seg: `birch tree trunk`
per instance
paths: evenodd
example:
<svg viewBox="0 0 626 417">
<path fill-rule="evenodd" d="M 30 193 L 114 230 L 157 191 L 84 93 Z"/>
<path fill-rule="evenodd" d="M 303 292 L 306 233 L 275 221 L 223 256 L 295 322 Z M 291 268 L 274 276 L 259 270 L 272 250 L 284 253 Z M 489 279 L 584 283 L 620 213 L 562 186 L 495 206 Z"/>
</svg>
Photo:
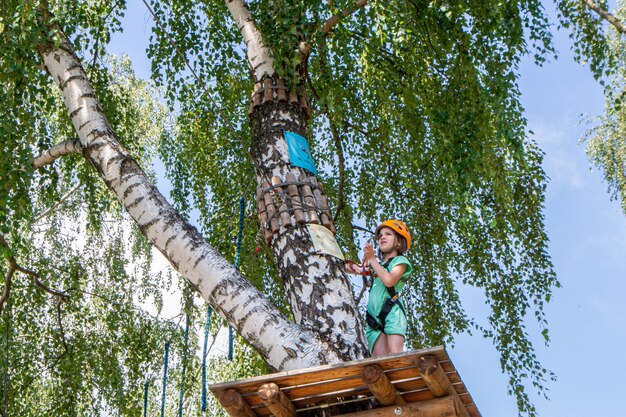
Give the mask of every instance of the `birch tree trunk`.
<svg viewBox="0 0 626 417">
<path fill-rule="evenodd" d="M 269 365 L 278 370 L 296 369 L 340 361 L 343 357 L 336 354 L 334 347 L 329 345 L 328 338 L 323 338 L 317 333 L 292 322 L 283 315 L 247 280 L 242 276 L 213 248 L 207 243 L 194 227 L 184 222 L 150 181 L 143 171 L 118 142 L 103 112 L 85 72 L 70 42 L 59 29 L 60 44 L 57 48 L 52 42 L 38 47 L 46 68 L 60 89 L 68 114 L 80 140 L 84 156 L 92 163 L 108 187 L 112 190 L 134 220 L 142 232 L 182 275 L 198 290 L 206 301 L 217 311 L 259 352 Z"/>
<path fill-rule="evenodd" d="M 331 255 L 316 252 L 312 239 L 305 224 L 300 224 L 295 220 L 294 211 L 289 211 L 289 220 L 280 222 L 278 233 L 274 233 L 270 245 L 277 262 L 280 275 L 289 298 L 291 308 L 296 322 L 319 333 L 324 341 L 328 343 L 344 361 L 367 356 L 363 335 L 363 328 L 349 281 L 343 268 L 343 261 Z M 281 99 L 278 95 L 278 89 L 284 84 L 274 69 L 269 49 L 263 45 L 261 36 L 243 0 L 225 0 L 247 46 L 247 55 L 252 77 L 259 88 L 255 93 L 264 96 L 257 99 L 258 106 L 253 105 L 254 110 L 250 116 L 252 136 L 252 155 L 255 165 L 259 190 L 267 189 L 270 185 L 268 179 L 276 179 L 280 182 L 286 182 L 290 176 L 301 183 L 312 174 L 299 167 L 291 166 L 288 148 L 283 132 L 288 131 L 307 137 L 307 114 L 300 104 L 306 98 L 301 96 L 296 100 Z M 321 188 L 316 191 L 320 199 L 326 199 Z M 312 219 L 306 215 L 306 222 L 311 223 Z"/>
</svg>

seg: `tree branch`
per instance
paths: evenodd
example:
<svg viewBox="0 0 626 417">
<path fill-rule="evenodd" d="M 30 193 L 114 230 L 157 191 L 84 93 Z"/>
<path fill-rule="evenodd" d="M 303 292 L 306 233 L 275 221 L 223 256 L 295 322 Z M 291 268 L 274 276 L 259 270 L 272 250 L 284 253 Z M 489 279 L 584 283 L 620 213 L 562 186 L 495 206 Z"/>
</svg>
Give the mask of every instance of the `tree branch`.
<svg viewBox="0 0 626 417">
<path fill-rule="evenodd" d="M 64 327 L 63 326 L 61 314 L 61 304 L 63 300 L 63 298 L 62 297 L 58 297 L 56 305 L 57 315 L 57 319 L 59 324 L 59 328 L 61 337 L 61 341 L 63 346 L 65 350 L 65 352 L 69 352 L 69 351 L 65 337 Z"/>
<path fill-rule="evenodd" d="M 46 68 L 57 85 L 63 98 L 67 112 L 83 145 L 85 158 L 92 163 L 109 189 L 114 193 L 138 226 L 140 230 L 203 297 L 224 318 L 258 351 L 269 365 L 280 370 L 296 369 L 339 361 L 339 355 L 320 335 L 293 322 L 275 307 L 272 302 L 246 279 L 204 239 L 194 227 L 185 222 L 153 184 L 138 164 L 119 143 L 96 97 L 96 93 L 70 43 L 60 27 L 55 27 L 60 43 L 45 42 L 37 46 Z M 226 1 L 229 6 L 239 5 L 238 11 L 242 11 L 244 3 L 240 0 Z"/>
<path fill-rule="evenodd" d="M 35 217 L 30 223 L 36 223 L 45 217 L 61 205 L 83 185 L 79 183 L 74 186 L 57 201 L 55 203 L 40 214 Z"/>
<path fill-rule="evenodd" d="M 3 306 L 7 301 L 10 295 L 11 286 L 12 278 L 16 270 L 17 265 L 13 257 L 9 256 L 7 259 L 8 267 L 7 271 L 5 275 L 5 286 L 1 297 L 0 298 L 0 315 L 2 312 Z M 3 236 L 0 233 L 0 245 L 8 249 L 8 245 Z"/>
<path fill-rule="evenodd" d="M 37 272 L 24 268 L 19 265 L 16 265 L 16 270 L 30 276 L 34 282 L 35 286 L 48 293 L 52 295 L 61 299 L 69 298 L 66 293 L 56 290 L 50 288 L 41 282 L 41 277 Z"/>
<path fill-rule="evenodd" d="M 57 159 L 65 155 L 72 153 L 82 153 L 83 148 L 80 143 L 79 139 L 72 139 L 60 143 L 54 146 L 50 149 L 46 151 L 31 161 L 31 165 L 34 169 L 38 169 L 46 165 L 51 164 Z"/>
<path fill-rule="evenodd" d="M 9 267 L 5 276 L 5 288 L 2 296 L 0 299 L 0 315 L 2 311 L 3 305 L 9 297 L 11 285 L 11 280 L 16 270 L 30 276 L 37 287 L 50 294 L 62 300 L 68 297 L 65 293 L 51 289 L 41 282 L 39 274 L 26 268 L 21 267 L 13 256 L 9 255 L 8 254 L 7 259 Z M 0 234 L 0 246 L 9 249 L 9 246 L 3 235 Z"/>
<path fill-rule="evenodd" d="M 592 0 L 584 0 L 584 1 L 588 8 L 597 13 L 601 18 L 605 20 L 611 24 L 622 34 L 626 33 L 626 26 L 617 18 L 612 14 L 606 10 L 601 7 L 596 3 Z"/>
<path fill-rule="evenodd" d="M 321 33 L 325 35 L 329 34 L 335 25 L 342 19 L 348 17 L 356 12 L 360 9 L 364 7 L 368 2 L 368 0 L 359 0 L 353 7 L 349 8 L 338 14 L 331 17 L 325 21 L 321 28 Z"/>
<path fill-rule="evenodd" d="M 332 16 L 324 22 L 318 30 L 320 34 L 326 37 L 337 24 L 343 19 L 350 16 L 355 13 L 362 8 L 368 3 L 368 0 L 359 0 L 354 6 L 345 10 L 344 11 Z M 302 42 L 300 45 L 300 50 L 303 57 L 303 61 L 307 58 L 310 52 L 312 45 L 307 42 Z"/>
<path fill-rule="evenodd" d="M 270 55 L 270 49 L 262 43 L 262 37 L 247 6 L 243 0 L 225 0 L 226 5 L 243 37 L 244 42 L 247 47 L 247 52 L 248 62 L 255 82 L 259 81 L 267 76 L 273 76 L 275 72 L 273 65 L 273 61 Z"/>
</svg>

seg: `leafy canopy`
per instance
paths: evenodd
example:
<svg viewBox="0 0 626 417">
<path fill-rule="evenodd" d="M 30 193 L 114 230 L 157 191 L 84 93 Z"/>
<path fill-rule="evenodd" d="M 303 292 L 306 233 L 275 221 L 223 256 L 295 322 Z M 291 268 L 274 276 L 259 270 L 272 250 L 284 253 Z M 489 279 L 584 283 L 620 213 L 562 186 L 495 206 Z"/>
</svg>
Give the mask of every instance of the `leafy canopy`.
<svg viewBox="0 0 626 417">
<path fill-rule="evenodd" d="M 536 414 L 526 387 L 529 383 L 541 393 L 551 374 L 538 361 L 526 327 L 528 316 L 533 316 L 549 341 L 543 309 L 557 283 L 547 249 L 543 212 L 546 178 L 541 168 L 542 152 L 527 135 L 517 82 L 520 58 L 531 53 L 538 64 L 553 54 L 549 24 L 540 1 L 374 1 L 339 21 L 327 35 L 319 30 L 327 19 L 353 8 L 353 1 L 271 1 L 249 1 L 250 9 L 274 58 L 276 71 L 292 86 L 305 87 L 313 105 L 308 137 L 336 216 L 340 245 L 354 258 L 359 242 L 352 223 L 373 228 L 382 218 L 400 217 L 412 228 L 415 242 L 410 257 L 415 269 L 405 297 L 411 308 L 411 347 L 451 343 L 460 332 L 475 331 L 493 340 L 521 413 Z M 68 157 L 37 173 L 30 168 L 29 159 L 56 143 L 74 136 L 49 80 L 39 68 L 36 46 L 47 34 L 36 24 L 37 8 L 11 0 L 0 12 L 0 105 L 6 110 L 1 117 L 0 224 L 16 258 L 41 272 L 51 287 L 99 292 L 118 304 L 104 303 L 98 297 L 74 296 L 64 310 L 64 327 L 74 354 L 91 364 L 98 358 L 117 358 L 122 367 L 108 361 L 103 379 L 90 378 L 94 369 L 72 367 L 75 361 L 54 360 L 64 350 L 54 321 L 54 298 L 37 291 L 23 278 L 17 279 L 2 318 L 2 344 L 13 348 L 3 364 L 5 372 L 32 350 L 45 352 L 2 386 L 12 410 L 41 410 L 67 381 L 80 381 L 61 396 L 81 413 L 95 391 L 103 408 L 131 414 L 138 403 L 141 371 L 158 361 L 161 337 L 180 337 L 181 327 L 162 324 L 135 307 L 132 291 L 158 299 L 160 282 L 147 279 L 149 246 L 137 236 L 129 247 L 120 228 L 108 229 L 107 222 L 124 218 L 90 167 L 78 157 Z M 255 185 L 252 165 L 247 155 L 250 137 L 246 108 L 252 89 L 243 41 L 222 0 L 154 2 L 152 6 L 161 25 L 154 27 L 149 47 L 153 76 L 176 120 L 169 126 L 150 86 L 133 77 L 127 64 L 102 61 L 112 32 L 119 30 L 125 2 L 73 1 L 50 1 L 56 20 L 72 39 L 120 140 L 145 167 L 157 152 L 172 183 L 172 199 L 222 253 L 233 260 L 238 198 L 247 197 L 248 205 L 241 270 L 286 309 L 268 252 L 254 253 L 260 227 L 251 207 Z M 611 92 L 621 92 L 621 41 L 605 37 L 600 20 L 591 18 L 581 2 L 558 1 L 561 24 L 571 28 L 580 60 L 587 61 L 599 79 L 614 82 Z M 623 188 L 622 152 L 604 145 L 619 142 L 621 93 L 612 93 L 607 119 L 590 143 L 593 158 L 606 166 L 610 183 Z M 483 292 L 488 310 L 486 318 L 467 314 L 462 299 L 466 285 Z M 40 227 L 31 220 L 79 183 L 72 204 L 64 204 Z M 85 218 L 86 242 L 78 246 L 67 240 L 66 219 Z M 32 379 L 44 395 L 8 390 Z M 128 342 L 114 347 L 92 342 L 119 334 Z M 135 253 L 140 272 L 133 272 L 125 252 Z M 169 37 L 193 68 L 199 80 L 188 71 Z M 311 50 L 303 61 L 301 47 L 309 43 Z M 105 251 L 95 250 L 99 241 L 107 241 Z"/>
</svg>

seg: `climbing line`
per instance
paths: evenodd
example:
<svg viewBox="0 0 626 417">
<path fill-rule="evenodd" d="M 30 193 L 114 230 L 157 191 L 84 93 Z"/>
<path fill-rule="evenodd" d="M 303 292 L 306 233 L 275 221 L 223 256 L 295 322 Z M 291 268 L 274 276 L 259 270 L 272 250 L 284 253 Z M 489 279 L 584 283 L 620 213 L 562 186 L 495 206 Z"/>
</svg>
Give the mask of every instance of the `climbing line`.
<svg viewBox="0 0 626 417">
<path fill-rule="evenodd" d="M 241 249 L 243 237 L 243 233 L 245 210 L 245 201 L 244 197 L 241 197 L 239 203 L 240 212 L 239 213 L 239 223 L 236 248 L 236 254 L 234 264 L 235 271 L 238 269 L 241 256 Z M 229 339 L 228 360 L 232 362 L 234 350 L 234 332 L 231 326 L 229 324 Z"/>
<path fill-rule="evenodd" d="M 144 385 L 144 408 L 143 417 L 147 417 L 148 396 L 149 386 L 149 380 L 147 380 Z"/>
<path fill-rule="evenodd" d="M 210 328 L 211 308 L 210 306 L 207 306 L 207 311 L 204 338 L 203 348 L 202 363 L 202 387 L 201 410 L 203 412 L 205 412 L 207 408 L 207 387 L 206 389 L 207 381 L 206 363 L 207 353 L 208 340 Z"/>
<path fill-rule="evenodd" d="M 166 394 L 167 376 L 169 356 L 169 352 L 170 344 L 168 340 L 165 344 L 164 364 L 163 381 L 162 387 L 161 410 L 161 417 L 164 417 L 165 413 L 165 400 Z"/>
<path fill-rule="evenodd" d="M 186 319 L 186 324 L 184 334 L 183 353 L 181 378 L 179 398 L 179 402 L 178 417 L 182 417 L 183 415 L 184 392 L 185 382 L 185 377 L 187 365 L 188 344 L 189 332 L 190 320 L 190 316 L 187 312 Z"/>
</svg>

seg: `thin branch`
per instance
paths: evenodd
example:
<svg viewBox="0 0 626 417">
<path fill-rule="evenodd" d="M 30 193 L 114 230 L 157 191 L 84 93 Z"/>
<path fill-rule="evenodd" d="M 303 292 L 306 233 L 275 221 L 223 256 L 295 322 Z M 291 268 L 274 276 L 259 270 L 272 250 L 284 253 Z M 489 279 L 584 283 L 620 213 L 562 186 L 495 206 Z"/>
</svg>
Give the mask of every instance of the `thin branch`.
<svg viewBox="0 0 626 417">
<path fill-rule="evenodd" d="M 3 292 L 2 297 L 0 297 L 0 315 L 3 309 L 3 305 L 7 302 L 10 294 L 12 278 L 16 270 L 17 264 L 15 260 L 12 256 L 7 257 L 8 267 L 5 277 L 5 286 Z M 5 237 L 0 233 L 0 245 L 8 249 L 9 248 L 8 244 L 4 238 Z"/>
<path fill-rule="evenodd" d="M 335 25 L 342 19 L 348 17 L 356 12 L 360 9 L 364 7 L 368 2 L 368 0 L 359 0 L 353 7 L 349 8 L 338 14 L 331 17 L 323 24 L 321 29 L 321 33 L 325 35 L 329 34 Z"/>
<path fill-rule="evenodd" d="M 15 271 L 15 264 L 9 258 L 8 262 L 9 266 L 5 275 L 5 286 L 1 297 L 0 298 L 0 315 L 2 312 L 3 306 L 7 301 L 9 297 L 11 288 L 11 283 L 12 277 Z"/>
<path fill-rule="evenodd" d="M 612 14 L 606 10 L 601 7 L 596 3 L 592 0 L 586 0 L 584 1 L 588 8 L 597 13 L 601 18 L 605 20 L 611 24 L 622 34 L 626 33 L 626 26 L 617 18 Z"/>
<path fill-rule="evenodd" d="M 377 132 L 381 130 L 381 125 L 376 128 L 372 130 L 366 130 L 358 126 L 353 124 L 346 120 L 345 119 L 343 123 L 345 127 L 350 128 L 362 134 L 362 135 L 370 137 L 372 134 Z"/>
<path fill-rule="evenodd" d="M 324 22 L 318 30 L 320 34 L 324 37 L 328 36 L 331 31 L 341 20 L 350 16 L 355 13 L 362 8 L 368 4 L 368 0 L 359 0 L 355 5 L 337 14 L 332 16 Z M 307 42 L 302 42 L 300 45 L 300 49 L 302 56 L 306 59 L 310 52 L 312 45 Z"/>
<path fill-rule="evenodd" d="M 333 217 L 333 222 L 336 222 L 340 213 L 343 209 L 345 204 L 344 192 L 345 174 L 345 161 L 344 152 L 339 133 L 334 123 L 332 122 L 329 110 L 327 104 L 324 104 L 325 112 L 329 120 L 329 125 L 337 152 L 338 162 L 339 179 L 338 188 L 337 207 L 335 215 Z"/>
<path fill-rule="evenodd" d="M 69 351 L 65 337 L 65 333 L 62 321 L 61 308 L 61 304 L 63 300 L 63 298 L 62 297 L 58 297 L 56 305 L 57 315 L 57 320 L 58 320 L 62 344 L 65 350 L 65 352 L 69 352 Z"/>
<path fill-rule="evenodd" d="M 364 294 L 364 293 L 369 286 L 369 279 L 367 276 L 363 275 L 362 277 L 363 283 L 363 285 L 359 294 L 356 300 L 356 305 L 358 306 Z"/>
<path fill-rule="evenodd" d="M 41 282 L 41 278 L 39 274 L 31 270 L 22 267 L 18 265 L 15 267 L 18 271 L 30 276 L 34 282 L 35 286 L 48 293 L 58 298 L 63 299 L 69 297 L 65 293 L 57 290 L 51 289 Z"/>
<path fill-rule="evenodd" d="M 48 215 L 61 205 L 70 197 L 83 185 L 79 183 L 74 186 L 57 201 L 54 204 L 34 218 L 31 223 L 36 223 Z"/>
<path fill-rule="evenodd" d="M 18 271 L 30 276 L 37 287 L 50 294 L 61 299 L 64 299 L 68 297 L 65 293 L 52 289 L 42 283 L 39 274 L 23 267 L 19 265 L 13 256 L 9 255 L 7 257 L 9 265 L 9 269 L 7 273 L 8 279 L 5 283 L 5 288 L 3 296 L 0 303 L 0 313 L 2 312 L 1 308 L 5 301 L 5 294 L 8 294 L 7 285 L 10 281 L 14 272 Z M 2 234 L 0 234 L 0 246 L 9 249 L 9 245 Z"/>
<path fill-rule="evenodd" d="M 59 143 L 32 160 L 30 165 L 35 169 L 39 169 L 46 165 L 51 164 L 57 159 L 65 155 L 73 153 L 82 153 L 83 149 L 79 139 L 71 139 Z"/>
<path fill-rule="evenodd" d="M 51 365 L 46 367 L 46 368 L 41 369 L 39 373 L 36 375 L 32 376 L 30 380 L 20 387 L 20 392 L 23 392 L 40 376 L 51 369 L 53 369 L 57 364 L 68 352 L 66 349 L 65 351 L 58 356 Z"/>
</svg>

